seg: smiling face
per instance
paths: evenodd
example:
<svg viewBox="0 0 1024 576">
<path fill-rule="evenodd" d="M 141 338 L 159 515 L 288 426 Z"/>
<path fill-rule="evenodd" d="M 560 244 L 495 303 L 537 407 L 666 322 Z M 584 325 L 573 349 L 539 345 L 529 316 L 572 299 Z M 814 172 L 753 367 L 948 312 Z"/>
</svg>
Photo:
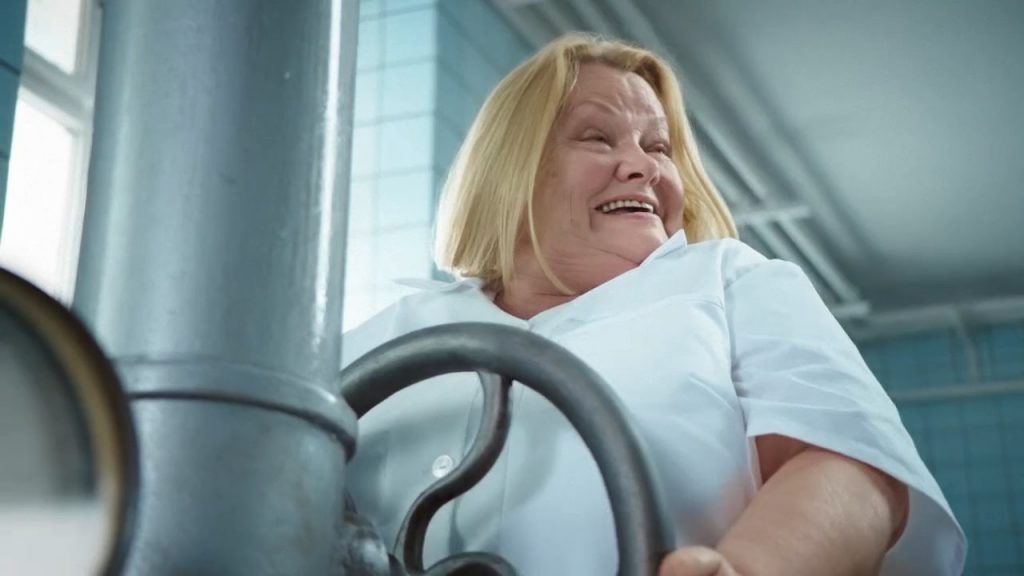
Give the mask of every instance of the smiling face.
<svg viewBox="0 0 1024 576">
<path fill-rule="evenodd" d="M 672 161 L 668 127 L 663 109 L 652 87 L 641 76 L 597 63 L 585 63 L 580 68 L 577 81 L 549 136 L 544 159 L 537 177 L 534 202 L 535 225 L 542 254 L 555 275 L 575 292 L 584 292 L 638 265 L 682 226 L 683 189 L 679 172 Z M 527 238 L 519 253 L 533 250 Z"/>
</svg>

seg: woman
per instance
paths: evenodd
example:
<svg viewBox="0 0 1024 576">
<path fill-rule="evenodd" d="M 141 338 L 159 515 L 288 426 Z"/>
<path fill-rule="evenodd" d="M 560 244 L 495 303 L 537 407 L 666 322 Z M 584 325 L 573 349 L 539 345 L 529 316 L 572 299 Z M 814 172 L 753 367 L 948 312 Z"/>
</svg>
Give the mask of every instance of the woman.
<svg viewBox="0 0 1024 576">
<path fill-rule="evenodd" d="M 662 563 L 663 576 L 733 575 L 959 574 L 964 563 L 965 539 L 936 483 L 922 463 L 893 406 L 799 268 L 783 261 L 769 261 L 738 241 L 732 220 L 700 163 L 675 76 L 664 62 L 645 50 L 575 35 L 557 39 L 507 76 L 485 102 L 449 174 L 438 219 L 438 264 L 463 279 L 452 283 L 429 283 L 344 337 L 346 364 L 383 342 L 422 327 L 461 321 L 486 321 L 523 327 L 563 345 L 600 373 L 617 392 L 647 441 L 677 534 L 679 549 Z M 584 445 L 560 414 L 531 391 L 518 387 L 513 394 L 513 422 L 503 456 L 482 483 L 438 514 L 427 536 L 428 562 L 466 549 L 501 553 L 524 574 L 612 574 L 617 564 L 611 513 L 600 475 Z M 450 375 L 397 394 L 361 420 L 360 447 L 349 474 L 351 489 L 362 510 L 390 542 L 414 497 L 456 464 L 471 440 L 481 399 L 473 375 Z"/>
</svg>

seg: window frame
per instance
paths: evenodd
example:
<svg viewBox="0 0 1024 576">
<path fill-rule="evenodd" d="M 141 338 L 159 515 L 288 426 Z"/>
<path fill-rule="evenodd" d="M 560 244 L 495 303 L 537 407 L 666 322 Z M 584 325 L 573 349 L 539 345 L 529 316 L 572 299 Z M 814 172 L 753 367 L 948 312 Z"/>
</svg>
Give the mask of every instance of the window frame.
<svg viewBox="0 0 1024 576">
<path fill-rule="evenodd" d="M 69 197 L 68 212 L 59 216 L 69 223 L 67 234 L 60 248 L 60 275 L 55 286 L 48 287 L 58 299 L 70 305 L 75 287 L 87 191 L 89 161 L 91 156 L 96 82 L 98 67 L 102 14 L 102 0 L 81 0 L 74 71 L 70 74 L 28 46 L 26 34 L 17 103 L 26 102 L 61 125 L 71 133 L 73 150 L 66 193 Z"/>
</svg>

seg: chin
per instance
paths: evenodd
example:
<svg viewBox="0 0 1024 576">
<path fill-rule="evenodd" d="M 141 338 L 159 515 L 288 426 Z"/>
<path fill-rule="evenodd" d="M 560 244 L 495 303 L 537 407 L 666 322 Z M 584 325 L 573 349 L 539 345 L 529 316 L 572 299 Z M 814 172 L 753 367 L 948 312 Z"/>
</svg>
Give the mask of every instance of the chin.
<svg viewBox="0 0 1024 576">
<path fill-rule="evenodd" d="M 637 266 L 645 260 L 667 240 L 657 235 L 646 235 L 641 238 L 631 238 L 629 242 L 625 245 L 619 247 L 616 251 L 620 256 Z"/>
</svg>

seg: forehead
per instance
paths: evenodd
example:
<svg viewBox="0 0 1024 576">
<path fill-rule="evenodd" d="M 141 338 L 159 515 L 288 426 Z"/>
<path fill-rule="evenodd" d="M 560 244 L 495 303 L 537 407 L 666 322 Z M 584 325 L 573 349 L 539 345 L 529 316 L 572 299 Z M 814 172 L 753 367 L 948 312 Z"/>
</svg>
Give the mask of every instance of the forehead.
<svg viewBox="0 0 1024 576">
<path fill-rule="evenodd" d="M 620 70 L 601 63 L 584 63 L 580 67 L 577 79 L 566 103 L 565 113 L 571 114 L 579 109 L 594 107 L 618 114 L 626 113 L 643 117 L 664 117 L 664 112 L 655 92 L 648 82 L 636 73 Z"/>
</svg>

